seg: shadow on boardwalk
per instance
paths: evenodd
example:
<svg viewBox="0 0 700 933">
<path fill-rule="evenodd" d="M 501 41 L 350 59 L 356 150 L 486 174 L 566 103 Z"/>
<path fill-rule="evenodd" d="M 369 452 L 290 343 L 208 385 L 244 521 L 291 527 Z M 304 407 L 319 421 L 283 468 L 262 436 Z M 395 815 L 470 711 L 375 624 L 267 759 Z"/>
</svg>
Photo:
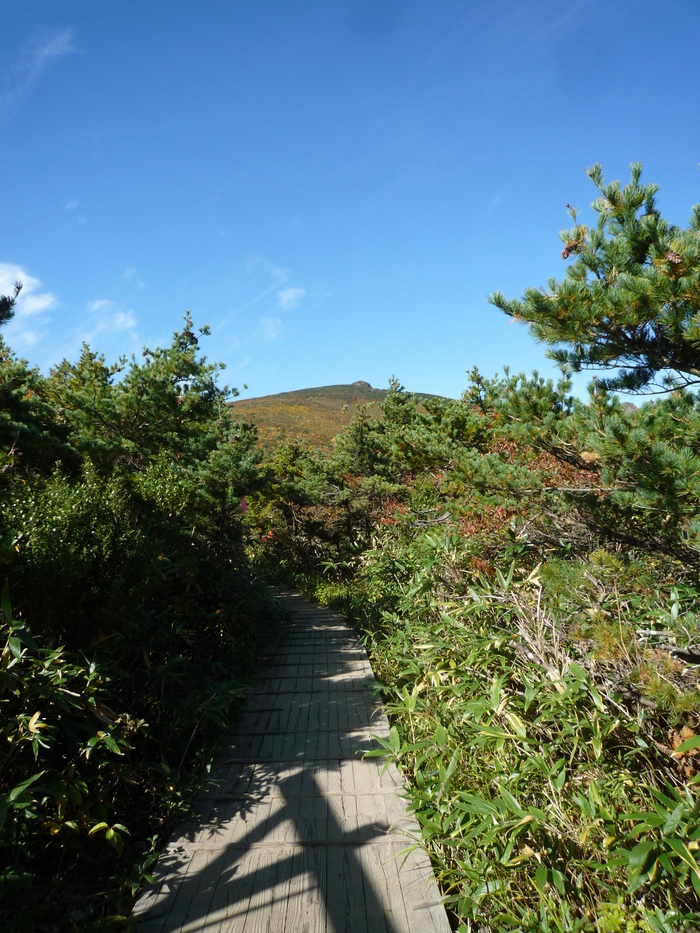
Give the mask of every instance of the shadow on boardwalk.
<svg viewBox="0 0 700 933">
<path fill-rule="evenodd" d="M 412 847 L 416 824 L 406 816 L 400 777 L 393 765 L 384 770 L 384 761 L 362 758 L 363 752 L 377 746 L 372 735 L 388 736 L 388 722 L 373 689 L 374 679 L 365 652 L 340 616 L 312 605 L 294 593 L 280 597 L 292 616 L 274 662 L 261 672 L 249 696 L 246 713 L 217 760 L 196 820 L 176 832 L 158 866 L 158 885 L 145 893 L 135 907 L 136 930 L 146 933 L 259 933 L 363 933 L 450 932 L 426 854 Z"/>
</svg>

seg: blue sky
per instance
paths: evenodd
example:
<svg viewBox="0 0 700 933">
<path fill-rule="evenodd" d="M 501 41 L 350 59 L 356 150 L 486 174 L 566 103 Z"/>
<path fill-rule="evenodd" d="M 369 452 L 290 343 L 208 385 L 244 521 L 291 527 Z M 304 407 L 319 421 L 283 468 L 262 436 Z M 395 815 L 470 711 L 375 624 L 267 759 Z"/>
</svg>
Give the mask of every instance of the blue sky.
<svg viewBox="0 0 700 933">
<path fill-rule="evenodd" d="M 59 2 L 5 0 L 0 9 L 0 292 L 19 276 L 26 283 L 22 303 L 4 336 L 16 351 L 44 369 L 66 356 L 74 360 L 84 339 L 110 359 L 167 341 L 187 308 L 213 331 L 205 352 L 227 364 L 227 381 L 255 395 L 362 379 L 381 387 L 395 373 L 409 389 L 456 396 L 467 386 L 466 370 L 476 365 L 488 375 L 503 367 L 553 372 L 527 331 L 487 304 L 486 295 L 499 288 L 510 298 L 565 272 L 558 232 L 567 225 L 566 201 L 585 210 L 596 195 L 584 169 L 599 160 L 608 178 L 627 178 L 630 161 L 643 161 L 646 180 L 659 182 L 661 211 L 680 224 L 700 197 L 700 5 L 694 0 L 613 0 L 446 2 L 439 0 L 286 0 Z"/>
</svg>

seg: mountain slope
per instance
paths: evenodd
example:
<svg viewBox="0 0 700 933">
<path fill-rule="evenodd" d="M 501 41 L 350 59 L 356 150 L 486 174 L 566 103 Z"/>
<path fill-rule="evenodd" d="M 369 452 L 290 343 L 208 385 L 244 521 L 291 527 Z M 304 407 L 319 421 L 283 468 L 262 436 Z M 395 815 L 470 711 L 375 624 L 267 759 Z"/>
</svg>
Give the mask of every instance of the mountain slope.
<svg viewBox="0 0 700 933">
<path fill-rule="evenodd" d="M 290 442 L 301 441 L 316 446 L 330 446 L 331 441 L 352 418 L 361 406 L 381 403 L 387 395 L 387 390 L 374 388 L 365 384 L 347 384 L 304 389 L 251 399 L 238 399 L 232 403 L 236 417 L 241 420 L 254 423 L 258 426 L 261 445 L 268 450 L 284 439 Z"/>
</svg>

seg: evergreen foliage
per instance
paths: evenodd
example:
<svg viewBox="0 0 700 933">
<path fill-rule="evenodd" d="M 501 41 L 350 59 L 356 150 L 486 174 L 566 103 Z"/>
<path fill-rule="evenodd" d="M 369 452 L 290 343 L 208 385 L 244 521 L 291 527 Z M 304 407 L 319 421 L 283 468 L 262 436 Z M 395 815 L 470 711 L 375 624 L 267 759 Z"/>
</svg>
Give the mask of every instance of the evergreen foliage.
<svg viewBox="0 0 700 933">
<path fill-rule="evenodd" d="M 23 285 L 19 282 L 14 285 L 14 291 L 13 295 L 4 296 L 0 295 L 0 326 L 8 322 L 13 317 L 15 304 Z"/>
<path fill-rule="evenodd" d="M 641 164 L 631 165 L 631 182 L 622 189 L 619 182 L 605 183 L 598 163 L 587 172 L 601 194 L 591 205 L 598 215 L 597 227 L 591 229 L 578 222 L 576 209 L 568 208 L 575 226 L 560 233 L 565 244 L 562 258 L 575 257 L 562 282 L 551 279 L 546 289 L 529 288 L 521 301 L 505 299 L 499 291 L 490 296 L 491 302 L 513 318 L 529 323 L 533 337 L 555 347 L 550 356 L 577 372 L 586 369 L 620 370 L 601 383 L 611 389 L 639 390 L 656 385 L 693 385 L 700 381 L 700 204 L 693 207 L 688 228 L 682 229 L 663 219 L 656 205 L 657 185 L 641 185 Z"/>
</svg>

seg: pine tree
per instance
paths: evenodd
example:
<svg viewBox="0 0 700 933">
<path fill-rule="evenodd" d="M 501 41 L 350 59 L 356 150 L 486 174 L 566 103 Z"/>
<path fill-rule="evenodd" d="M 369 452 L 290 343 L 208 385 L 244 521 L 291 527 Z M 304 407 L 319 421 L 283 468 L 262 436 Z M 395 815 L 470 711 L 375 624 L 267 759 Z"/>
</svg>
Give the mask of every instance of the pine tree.
<svg viewBox="0 0 700 933">
<path fill-rule="evenodd" d="M 611 378 L 600 380 L 601 387 L 634 391 L 652 387 L 687 386 L 700 382 L 700 204 L 693 206 L 688 228 L 682 229 L 662 219 L 655 200 L 658 185 L 641 185 L 641 164 L 631 164 L 631 182 L 622 189 L 618 181 L 606 184 L 598 163 L 587 172 L 601 194 L 591 205 L 600 217 L 595 230 L 579 223 L 576 210 L 567 205 L 574 227 L 559 234 L 564 242 L 563 258 L 575 257 L 562 283 L 551 278 L 546 289 L 527 288 L 522 301 L 506 299 L 499 291 L 491 295 L 489 301 L 514 319 L 528 322 L 535 338 L 555 348 L 548 355 L 573 372 L 590 369 L 615 371 Z"/>
<path fill-rule="evenodd" d="M 14 295 L 10 296 L 6 296 L 0 295 L 0 326 L 8 322 L 14 316 L 14 307 L 17 299 L 22 288 L 22 283 L 17 282 L 14 286 Z"/>
</svg>

